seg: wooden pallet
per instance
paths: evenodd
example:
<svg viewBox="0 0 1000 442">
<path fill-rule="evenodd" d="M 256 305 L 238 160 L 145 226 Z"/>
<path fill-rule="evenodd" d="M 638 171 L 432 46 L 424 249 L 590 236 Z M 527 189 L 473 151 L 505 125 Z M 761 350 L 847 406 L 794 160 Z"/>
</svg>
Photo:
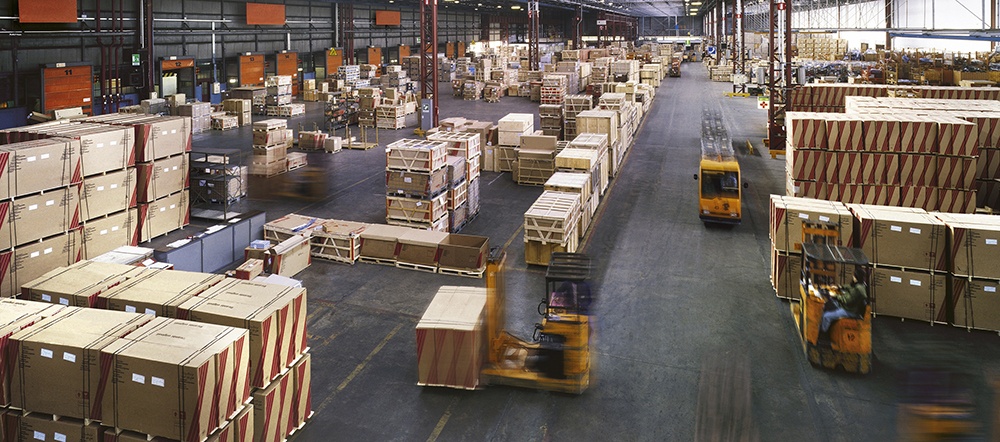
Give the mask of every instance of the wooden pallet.
<svg viewBox="0 0 1000 442">
<path fill-rule="evenodd" d="M 466 277 L 473 278 L 482 278 L 485 272 L 485 268 L 481 269 L 474 270 L 470 269 L 461 269 L 442 267 L 438 267 L 438 273 L 441 274 L 446 275 Z"/>
<path fill-rule="evenodd" d="M 387 259 L 381 258 L 367 257 L 361 256 L 363 257 L 359 257 L 358 261 L 364 263 L 380 265 L 391 266 L 395 267 L 397 261 L 394 259 Z"/>
<path fill-rule="evenodd" d="M 436 266 L 432 266 L 428 265 L 411 263 L 401 262 L 397 261 L 395 265 L 398 268 L 406 269 L 425 272 L 430 273 L 437 273 L 438 270 Z"/>
</svg>

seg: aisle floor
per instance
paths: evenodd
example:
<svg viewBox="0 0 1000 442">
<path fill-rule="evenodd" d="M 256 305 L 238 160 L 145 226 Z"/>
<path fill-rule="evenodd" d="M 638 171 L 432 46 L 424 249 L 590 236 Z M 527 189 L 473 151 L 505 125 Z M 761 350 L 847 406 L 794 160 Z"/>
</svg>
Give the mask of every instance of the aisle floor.
<svg viewBox="0 0 1000 442">
<path fill-rule="evenodd" d="M 776 299 L 769 282 L 768 194 L 784 192 L 784 159 L 745 153 L 739 157 L 747 182 L 744 223 L 733 228 L 706 228 L 698 219 L 695 181 L 702 107 L 721 109 L 733 140 L 749 140 L 760 150 L 766 116 L 754 98 L 727 98 L 728 83 L 711 83 L 701 64 L 684 64 L 682 77 L 665 80 L 620 174 L 601 206 L 583 250 L 596 259 L 600 298 L 596 316 L 593 385 L 581 397 L 490 385 L 479 392 L 417 387 L 415 324 L 441 285 L 484 285 L 483 281 L 363 264 L 351 266 L 317 260 L 299 276 L 309 291 L 309 341 L 313 356 L 313 420 L 296 436 L 296 441 L 366 440 L 693 440 L 699 411 L 707 402 L 741 403 L 736 391 L 723 391 L 713 399 L 699 392 L 717 380 L 719 369 L 749 373 L 745 385 L 750 397 L 741 426 L 750 429 L 751 440 L 895 440 L 897 381 L 913 343 L 937 338 L 953 344 L 955 361 L 980 367 L 980 417 L 986 427 L 992 400 L 984 382 L 1000 372 L 1000 354 L 994 334 L 882 317 L 874 320 L 874 373 L 865 377 L 814 369 L 803 357 L 786 302 Z M 384 144 L 413 134 L 411 129 L 378 132 L 382 148 L 333 154 L 309 153 L 309 162 L 325 172 L 327 194 L 320 202 L 298 200 L 280 193 L 304 177 L 304 169 L 269 179 L 251 178 L 250 197 L 241 207 L 267 211 L 269 220 L 291 213 L 376 223 L 384 222 Z M 528 338 L 538 317 L 535 306 L 544 294 L 543 269 L 524 265 L 521 217 L 542 189 L 515 185 L 509 174 L 483 173 L 482 212 L 462 233 L 490 236 L 491 245 L 507 245 L 507 330 Z M 442 90 L 441 115 L 495 121 L 509 112 L 537 112 L 537 103 L 505 96 L 499 104 L 462 101 Z M 249 127 L 235 132 L 209 133 L 195 137 L 195 146 L 239 147 L 249 152 Z M 308 130 L 322 120 L 320 107 L 310 103 L 309 115 L 289 121 Z"/>
</svg>

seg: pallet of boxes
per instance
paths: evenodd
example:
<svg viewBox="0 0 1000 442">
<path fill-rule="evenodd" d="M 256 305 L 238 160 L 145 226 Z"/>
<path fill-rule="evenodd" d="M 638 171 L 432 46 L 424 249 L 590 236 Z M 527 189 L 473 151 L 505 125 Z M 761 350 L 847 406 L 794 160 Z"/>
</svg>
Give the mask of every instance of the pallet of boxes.
<svg viewBox="0 0 1000 442">
<path fill-rule="evenodd" d="M 253 123 L 253 145 L 249 175 L 271 177 L 286 172 L 288 167 L 287 163 L 288 135 L 287 124 L 285 120 L 277 119 L 269 119 Z"/>
<path fill-rule="evenodd" d="M 198 133 L 205 132 L 211 129 L 211 103 L 197 102 L 196 103 L 180 104 L 176 107 L 177 115 L 191 117 L 191 127 L 192 133 Z"/>
<path fill-rule="evenodd" d="M 498 145 L 495 150 L 496 171 L 501 172 L 512 172 L 516 182 L 517 172 L 517 157 L 516 153 L 517 149 L 520 145 L 520 139 L 522 135 L 531 135 L 534 131 L 534 115 L 530 114 L 511 113 L 502 118 L 498 122 Z"/>
<path fill-rule="evenodd" d="M 616 111 L 596 109 L 582 112 L 577 117 L 577 131 L 581 134 L 596 134 L 607 135 L 607 154 L 608 166 L 605 170 L 610 179 L 616 176 L 624 155 L 624 148 L 622 144 L 622 134 L 619 122 L 619 113 Z"/>
<path fill-rule="evenodd" d="M 517 164 L 517 175 L 516 182 L 521 185 L 543 186 L 555 171 L 555 161 L 557 142 L 556 136 L 546 135 L 537 132 L 531 135 L 521 135 L 520 140 L 520 146 L 516 152 Z"/>
<path fill-rule="evenodd" d="M 447 155 L 449 143 L 429 140 L 402 139 L 388 145 L 386 149 L 387 169 L 386 219 L 388 224 L 447 232 L 449 228 L 448 209 Z M 399 186 L 400 183 L 412 186 Z"/>
<path fill-rule="evenodd" d="M 530 265 L 547 266 L 552 252 L 576 252 L 580 240 L 578 232 L 581 209 L 581 194 L 545 190 L 541 195 L 524 214 L 524 232 L 525 262 Z"/>
<path fill-rule="evenodd" d="M 447 143 L 449 179 L 449 232 L 458 232 L 479 213 L 481 137 L 477 132 L 437 132 L 428 136 L 428 141 L 442 142 Z"/>
<path fill-rule="evenodd" d="M 310 253 L 311 257 L 346 263 L 352 265 L 359 259 L 361 244 L 361 235 L 369 225 L 365 223 L 349 221 L 325 219 L 294 214 L 290 214 L 267 223 L 264 227 L 264 239 L 280 243 L 296 235 L 304 235 L 308 237 L 311 249 Z"/>
<path fill-rule="evenodd" d="M 593 95 L 566 95 L 563 107 L 563 118 L 564 136 L 566 140 L 571 140 L 575 138 L 579 132 L 577 129 L 576 117 L 582 112 L 593 109 Z"/>
<path fill-rule="evenodd" d="M 557 153 L 555 160 L 557 171 L 590 173 L 591 177 L 591 183 L 594 188 L 593 196 L 603 196 L 609 185 L 609 177 L 606 169 L 609 168 L 607 134 L 596 134 L 585 133 L 577 135 L 574 140 L 568 143 L 567 147 Z"/>
<path fill-rule="evenodd" d="M 306 335 L 306 292 L 304 288 L 224 278 L 220 275 L 170 270 L 157 270 L 120 264 L 87 261 L 54 270 L 25 285 L 22 296 L 29 300 L 0 300 L 0 336 L 4 336 L 0 367 L 14 367 L 3 379 L 11 379 L 10 396 L 3 395 L 3 403 L 25 411 L 8 412 L 7 427 L 40 439 L 60 440 L 59 434 L 82 434 L 88 440 L 123 441 L 159 440 L 281 440 L 299 430 L 311 417 L 311 361 Z"/>
<path fill-rule="evenodd" d="M 265 83 L 266 87 L 266 116 L 282 116 L 282 107 L 289 105 L 292 101 L 292 80 L 291 76 L 280 75 L 282 76 L 268 76 Z"/>
</svg>

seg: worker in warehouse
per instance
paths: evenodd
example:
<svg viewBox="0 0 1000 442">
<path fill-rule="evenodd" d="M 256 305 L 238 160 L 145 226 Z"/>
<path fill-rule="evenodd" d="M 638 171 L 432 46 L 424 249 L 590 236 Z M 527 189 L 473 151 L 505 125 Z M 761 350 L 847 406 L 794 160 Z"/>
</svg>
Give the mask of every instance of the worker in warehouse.
<svg viewBox="0 0 1000 442">
<path fill-rule="evenodd" d="M 820 334 L 821 338 L 829 339 L 829 330 L 834 321 L 844 318 L 860 318 L 864 314 L 867 303 L 867 291 L 863 270 L 857 269 L 854 273 L 851 284 L 840 286 L 837 294 L 833 296 L 828 296 L 821 321 Z"/>
</svg>

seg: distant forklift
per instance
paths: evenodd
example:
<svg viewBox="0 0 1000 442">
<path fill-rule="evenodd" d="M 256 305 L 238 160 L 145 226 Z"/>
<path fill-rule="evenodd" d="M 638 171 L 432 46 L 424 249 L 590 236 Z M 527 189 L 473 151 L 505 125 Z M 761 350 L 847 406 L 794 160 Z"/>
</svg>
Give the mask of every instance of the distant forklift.
<svg viewBox="0 0 1000 442">
<path fill-rule="evenodd" d="M 736 159 L 733 147 L 719 112 L 706 110 L 703 113 L 701 148 L 701 156 L 698 173 L 693 178 L 698 181 L 699 209 L 699 217 L 704 223 L 737 224 L 742 221 L 742 209 L 741 205 L 742 189 L 748 186 L 742 182 L 739 164 Z"/>
</svg>

